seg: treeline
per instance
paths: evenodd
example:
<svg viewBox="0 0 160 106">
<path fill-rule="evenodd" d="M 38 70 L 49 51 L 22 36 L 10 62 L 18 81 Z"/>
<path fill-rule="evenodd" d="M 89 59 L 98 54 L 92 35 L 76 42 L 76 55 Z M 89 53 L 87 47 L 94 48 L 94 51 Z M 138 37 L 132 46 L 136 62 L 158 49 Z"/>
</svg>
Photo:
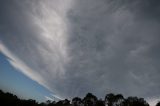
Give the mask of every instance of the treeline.
<svg viewBox="0 0 160 106">
<path fill-rule="evenodd" d="M 0 90 L 0 105 L 3 106 L 149 106 L 149 105 L 143 98 L 133 97 L 124 98 L 123 95 L 119 94 L 116 95 L 112 93 L 106 95 L 104 99 L 105 100 L 99 99 L 91 93 L 88 93 L 83 99 L 78 97 L 73 98 L 71 101 L 66 99 L 65 100 L 61 100 L 57 102 L 53 101 L 49 101 L 49 100 L 44 103 L 39 103 L 34 100 L 31 99 L 27 100 L 19 99 L 17 96 L 10 93 L 4 93 L 4 92 Z M 156 105 L 156 106 L 160 106 L 160 102 L 159 101 Z"/>
</svg>

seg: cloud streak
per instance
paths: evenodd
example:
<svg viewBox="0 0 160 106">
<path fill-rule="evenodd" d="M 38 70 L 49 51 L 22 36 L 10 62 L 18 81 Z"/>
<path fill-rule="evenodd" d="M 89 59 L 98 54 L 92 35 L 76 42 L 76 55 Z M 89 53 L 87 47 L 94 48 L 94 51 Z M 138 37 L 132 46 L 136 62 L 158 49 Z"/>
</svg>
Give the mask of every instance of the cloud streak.
<svg viewBox="0 0 160 106">
<path fill-rule="evenodd" d="M 159 92 L 160 85 L 159 82 L 160 75 L 159 70 L 160 68 L 158 64 L 160 60 L 159 55 L 159 36 L 160 32 L 159 30 L 160 24 L 158 12 L 159 6 L 156 0 L 151 1 L 146 0 L 130 2 L 127 0 L 114 1 L 106 0 L 70 0 L 65 1 L 61 0 L 33 1 L 20 1 L 16 0 L 11 3 L 5 2 L 1 2 L 0 13 L 1 17 L 0 22 L 0 46 L 1 52 L 7 56 L 11 64 L 21 72 L 47 88 L 60 98 L 69 98 L 75 96 L 83 96 L 88 92 L 92 92 L 100 97 L 104 96 L 104 92 L 111 92 L 122 93 L 126 96 L 132 95 L 146 97 L 158 96 Z"/>
<path fill-rule="evenodd" d="M 2 37 L 1 42 L 2 47 L 1 52 L 8 56 L 11 60 L 9 60 L 12 65 L 20 71 L 31 78 L 52 91 L 56 92 L 56 88 L 55 90 L 51 89 L 55 87 L 52 86 L 57 86 L 58 82 L 56 80 L 57 78 L 61 80 L 62 78 L 63 80 L 65 72 L 64 67 L 65 65 L 68 60 L 67 58 L 66 35 L 66 29 L 64 21 L 65 20 L 63 15 L 64 15 L 63 11 L 61 10 L 62 8 L 55 8 L 55 6 L 53 5 L 58 5 L 63 8 L 63 10 L 68 7 L 66 3 L 66 5 L 61 3 L 63 1 L 51 1 L 55 4 L 52 5 L 51 6 L 49 1 L 44 3 L 43 1 L 35 2 L 28 1 L 25 2 L 13 1 L 11 6 L 9 8 L 8 6 L 8 2 L 4 2 L 3 5 L 2 10 L 6 11 L 7 14 L 4 14 L 1 21 L 2 22 L 4 17 L 4 22 L 5 21 L 9 21 L 10 20 L 11 13 L 14 14 L 12 18 L 14 20 L 7 24 L 8 23 L 2 23 L 1 26 L 2 26 L 1 33 Z M 4 26 L 8 27 L 6 29 L 2 29 L 6 27 Z M 5 17 L 8 17 L 7 20 Z M 18 11 L 21 10 L 23 11 Z"/>
</svg>

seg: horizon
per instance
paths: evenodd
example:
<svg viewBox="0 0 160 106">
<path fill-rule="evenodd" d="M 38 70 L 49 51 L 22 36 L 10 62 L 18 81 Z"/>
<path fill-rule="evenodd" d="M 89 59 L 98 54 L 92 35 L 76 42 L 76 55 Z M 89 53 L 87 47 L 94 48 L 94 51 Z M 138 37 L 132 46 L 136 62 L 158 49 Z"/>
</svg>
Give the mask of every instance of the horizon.
<svg viewBox="0 0 160 106">
<path fill-rule="evenodd" d="M 159 51 L 160 43 L 160 1 L 156 0 L 136 0 L 132 1 L 126 0 L 98 0 L 66 0 L 68 1 L 60 0 L 30 0 L 26 1 L 16 0 L 2 0 L 0 3 L 0 89 L 13 93 L 20 97 L 25 99 L 30 98 L 42 102 L 48 99 L 64 99 L 62 98 L 84 97 L 86 93 L 90 92 L 94 94 L 99 98 L 103 98 L 107 93 L 123 94 L 125 97 L 132 96 L 136 96 L 144 98 L 152 105 L 156 103 L 160 98 L 160 82 L 159 84 L 160 76 L 160 49 Z"/>
</svg>

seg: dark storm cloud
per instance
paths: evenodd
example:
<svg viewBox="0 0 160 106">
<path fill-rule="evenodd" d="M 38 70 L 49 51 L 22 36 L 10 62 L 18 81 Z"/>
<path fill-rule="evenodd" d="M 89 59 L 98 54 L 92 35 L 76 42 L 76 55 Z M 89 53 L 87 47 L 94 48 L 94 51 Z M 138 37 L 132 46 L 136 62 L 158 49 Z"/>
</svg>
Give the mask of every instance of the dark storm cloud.
<svg viewBox="0 0 160 106">
<path fill-rule="evenodd" d="M 8 2 L 0 3 L 4 5 L 0 7 L 0 16 L 1 14 L 0 23 L 1 45 L 5 46 L 8 50 L 2 48 L 2 52 L 12 59 L 11 62 L 14 66 L 19 68 L 30 77 L 57 94 L 63 97 L 83 96 L 88 92 L 92 92 L 100 97 L 104 96 L 104 94 L 110 92 L 121 93 L 126 96 L 133 95 L 145 97 L 159 96 L 160 90 L 159 92 L 160 85 L 158 81 L 160 80 L 159 64 L 160 60 L 159 54 L 160 52 L 159 48 L 160 30 L 159 32 L 160 24 L 160 2 L 157 0 L 136 0 L 132 1 L 126 0 L 122 0 L 118 1 L 114 0 L 76 0 L 63 3 L 61 0 L 57 2 L 47 0 L 49 1 L 31 2 L 22 2 L 18 1 L 14 2 Z"/>
<path fill-rule="evenodd" d="M 137 0 L 131 2 L 127 0 L 115 1 L 109 1 L 102 0 L 98 2 L 95 0 L 90 1 L 90 0 L 84 1 L 77 1 L 74 8 L 68 11 L 68 16 L 70 21 L 69 25 L 71 29 L 70 30 L 69 46 L 71 51 L 70 52 L 72 59 L 71 65 L 68 70 L 70 71 L 69 76 L 71 75 L 78 80 L 74 85 L 77 86 L 77 92 L 82 93 L 81 90 L 85 89 L 86 92 L 91 91 L 99 95 L 103 95 L 104 92 L 120 92 L 126 95 L 131 95 L 146 96 L 159 94 L 158 88 L 159 71 L 158 73 L 159 68 L 155 66 L 159 60 L 159 49 L 156 47 L 159 47 L 159 9 L 159 1 L 142 1 Z M 85 86 L 87 88 L 81 88 L 81 86 Z M 150 89 L 155 89 L 154 92 Z M 85 78 L 82 80 L 81 78 Z"/>
</svg>

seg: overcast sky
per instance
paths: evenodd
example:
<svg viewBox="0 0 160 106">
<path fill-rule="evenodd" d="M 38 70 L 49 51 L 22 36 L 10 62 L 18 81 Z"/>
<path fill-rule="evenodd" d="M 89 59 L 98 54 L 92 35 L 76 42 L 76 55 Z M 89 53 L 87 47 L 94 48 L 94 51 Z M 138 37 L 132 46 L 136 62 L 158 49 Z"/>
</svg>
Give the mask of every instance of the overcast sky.
<svg viewBox="0 0 160 106">
<path fill-rule="evenodd" d="M 0 0 L 0 52 L 4 54 L 11 65 L 17 70 L 46 88 L 52 92 L 57 96 L 61 98 L 68 98 L 76 96 L 83 97 L 87 92 L 91 92 L 99 97 L 104 97 L 104 95 L 111 92 L 116 93 L 120 93 L 126 96 L 137 96 L 147 98 L 158 98 L 160 93 L 160 34 L 160 0 L 22 0 Z"/>
</svg>

